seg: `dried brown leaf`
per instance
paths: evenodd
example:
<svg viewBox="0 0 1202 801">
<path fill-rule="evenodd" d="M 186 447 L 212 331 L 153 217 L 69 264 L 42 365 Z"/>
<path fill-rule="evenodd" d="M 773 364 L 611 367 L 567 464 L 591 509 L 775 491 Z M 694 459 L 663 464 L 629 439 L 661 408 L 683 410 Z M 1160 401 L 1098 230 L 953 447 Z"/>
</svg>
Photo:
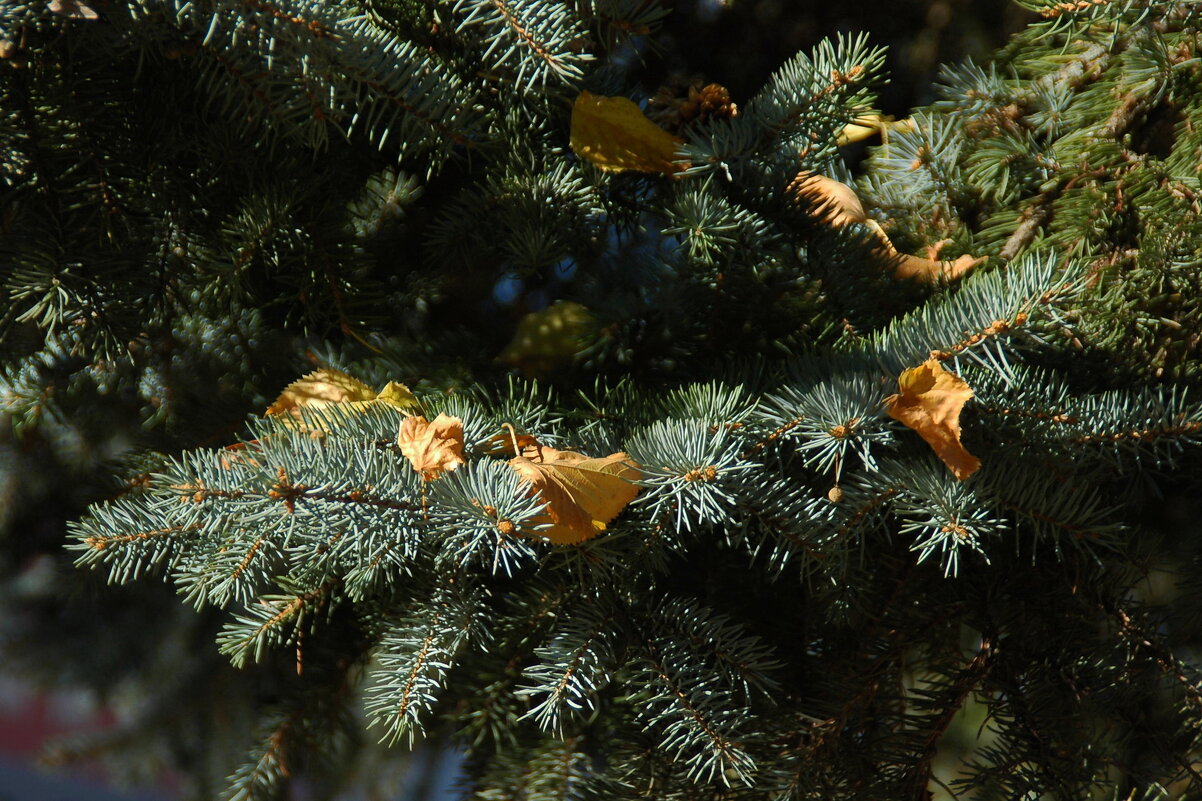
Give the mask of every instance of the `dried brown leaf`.
<svg viewBox="0 0 1202 801">
<path fill-rule="evenodd" d="M 404 411 L 416 410 L 419 406 L 416 398 L 405 385 L 390 381 L 379 393 L 360 380 L 344 372 L 330 368 L 323 368 L 312 372 L 289 385 L 266 411 L 268 415 L 290 415 L 298 421 L 302 420 L 301 408 L 335 408 L 341 411 L 352 412 L 383 404 Z"/>
<path fill-rule="evenodd" d="M 959 480 L 964 481 L 980 467 L 980 460 L 965 449 L 961 442 L 960 414 L 966 402 L 974 396 L 972 390 L 962 378 L 946 370 L 937 359 L 930 359 L 922 365 L 905 370 L 898 379 L 900 392 L 885 399 L 888 415 L 915 431 L 925 440 Z"/>
<path fill-rule="evenodd" d="M 433 421 L 428 421 L 423 416 L 407 416 L 401 423 L 397 441 L 402 453 L 426 482 L 439 477 L 443 472 L 454 470 L 465 463 L 463 452 L 464 442 L 463 424 L 461 419 L 440 413 Z"/>
<path fill-rule="evenodd" d="M 508 463 L 530 487 L 530 493 L 546 502 L 545 512 L 533 520 L 537 524 L 549 524 L 536 533 L 556 544 L 576 544 L 597 536 L 637 495 L 640 488 L 633 482 L 641 476 L 636 464 L 624 453 L 616 453 L 604 458 L 591 458 L 582 454 L 543 447 L 541 460 L 516 457 Z"/>
<path fill-rule="evenodd" d="M 914 279 L 928 283 L 959 278 L 986 259 L 965 254 L 954 260 L 938 260 L 938 252 L 947 241 L 934 244 L 927 248 L 927 257 L 899 253 L 882 227 L 867 215 L 860 200 L 852 188 L 831 178 L 808 171 L 800 171 L 788 187 L 787 191 L 808 203 L 814 216 L 826 224 L 836 227 L 842 227 L 853 224 L 861 224 L 870 229 L 880 242 L 879 249 L 894 264 L 894 275 L 899 278 Z"/>
<path fill-rule="evenodd" d="M 797 197 L 807 201 L 813 214 L 825 223 L 838 227 L 856 223 L 867 223 L 869 219 L 858 197 L 852 188 L 847 185 L 823 175 L 807 171 L 800 171 L 789 186 L 788 191 Z"/>
</svg>

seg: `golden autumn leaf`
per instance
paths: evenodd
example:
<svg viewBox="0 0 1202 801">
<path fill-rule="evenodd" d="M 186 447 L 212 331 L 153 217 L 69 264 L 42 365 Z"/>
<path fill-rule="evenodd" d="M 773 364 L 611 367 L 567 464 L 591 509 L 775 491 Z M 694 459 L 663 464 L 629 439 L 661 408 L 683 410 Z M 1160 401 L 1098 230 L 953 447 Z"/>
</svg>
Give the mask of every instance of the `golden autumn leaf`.
<svg viewBox="0 0 1202 801">
<path fill-rule="evenodd" d="M 451 471 L 466 463 L 463 455 L 464 439 L 463 424 L 460 418 L 439 414 L 432 422 L 421 416 L 410 416 L 405 418 L 400 425 L 397 442 L 403 454 L 425 481 L 432 481 L 446 471 Z"/>
<path fill-rule="evenodd" d="M 302 407 L 317 408 L 336 406 L 347 411 L 356 411 L 378 404 L 386 404 L 403 411 L 419 408 L 416 397 L 403 385 L 391 381 L 378 393 L 362 381 L 341 371 L 330 368 L 323 368 L 310 373 L 289 385 L 266 411 L 267 415 L 279 415 L 287 413 L 300 420 Z"/>
<path fill-rule="evenodd" d="M 900 392 L 885 399 L 889 416 L 917 432 L 951 470 L 958 480 L 964 481 L 980 467 L 980 461 L 965 449 L 960 440 L 961 432 L 959 418 L 964 405 L 974 394 L 963 378 L 946 370 L 937 359 L 929 359 L 923 365 L 905 370 L 898 379 Z"/>
<path fill-rule="evenodd" d="M 671 174 L 681 171 L 688 166 L 674 161 L 677 146 L 683 141 L 660 128 L 648 119 L 635 103 L 627 98 L 593 95 L 585 90 L 575 101 L 571 117 L 570 145 L 576 154 L 608 172 L 635 171 Z"/>
<path fill-rule="evenodd" d="M 899 253 L 881 226 L 868 216 L 854 190 L 847 185 L 825 176 L 808 171 L 800 171 L 787 188 L 788 192 L 810 204 L 812 213 L 824 223 L 836 227 L 857 224 L 865 225 L 878 239 L 881 251 L 893 264 L 895 276 L 933 283 L 941 279 L 952 280 L 960 277 L 986 259 L 965 254 L 954 260 L 939 260 L 938 253 L 948 240 L 929 246 L 925 257 Z"/>
<path fill-rule="evenodd" d="M 855 118 L 843 128 L 837 137 L 836 144 L 841 146 L 867 139 L 878 134 L 882 137 L 882 141 L 887 145 L 889 131 L 900 131 L 913 130 L 915 126 L 914 120 L 910 118 L 896 120 L 891 116 L 873 112 Z"/>
<path fill-rule="evenodd" d="M 395 382 L 389 381 L 373 400 L 389 404 L 401 410 L 418 409 L 419 405 L 416 398 L 406 385 Z"/>
<path fill-rule="evenodd" d="M 597 536 L 637 495 L 640 488 L 632 482 L 642 475 L 626 453 L 616 453 L 604 458 L 591 458 L 578 453 L 541 447 L 541 459 L 531 459 L 520 456 L 510 459 L 509 464 L 522 479 L 530 485 L 530 495 L 540 497 L 546 504 L 545 512 L 532 520 L 537 524 L 550 524 L 536 533 L 556 544 L 576 544 Z"/>
<path fill-rule="evenodd" d="M 343 372 L 329 368 L 324 368 L 312 372 L 290 384 L 267 410 L 267 414 L 279 414 L 292 411 L 304 406 L 320 406 L 336 403 L 370 400 L 377 395 L 373 389 L 358 379 Z"/>
<path fill-rule="evenodd" d="M 598 327 L 596 320 L 585 306 L 571 301 L 560 301 L 542 310 L 527 314 L 519 321 L 512 339 L 497 357 L 498 361 L 518 367 L 529 376 L 542 375 L 563 364 L 570 362 L 575 355 L 585 348 Z"/>
</svg>

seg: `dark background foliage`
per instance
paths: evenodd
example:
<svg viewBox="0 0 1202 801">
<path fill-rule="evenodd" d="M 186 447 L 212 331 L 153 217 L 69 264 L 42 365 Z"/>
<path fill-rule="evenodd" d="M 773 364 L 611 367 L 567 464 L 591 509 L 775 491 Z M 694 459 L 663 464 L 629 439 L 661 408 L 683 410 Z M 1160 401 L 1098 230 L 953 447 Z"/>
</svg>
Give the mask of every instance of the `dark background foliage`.
<svg viewBox="0 0 1202 801">
<path fill-rule="evenodd" d="M 679 0 L 659 39 L 664 51 L 649 60 L 648 81 L 678 74 L 696 74 L 725 85 L 737 103 L 760 88 L 769 74 L 796 53 L 812 47 L 823 38 L 841 33 L 869 32 L 873 43 L 889 47 L 886 64 L 891 83 L 881 89 L 879 104 L 885 113 L 903 117 L 910 108 L 933 101 L 932 87 L 941 64 L 983 58 L 1035 16 L 1007 0 L 867 0 L 824 3 L 795 0 Z"/>
</svg>

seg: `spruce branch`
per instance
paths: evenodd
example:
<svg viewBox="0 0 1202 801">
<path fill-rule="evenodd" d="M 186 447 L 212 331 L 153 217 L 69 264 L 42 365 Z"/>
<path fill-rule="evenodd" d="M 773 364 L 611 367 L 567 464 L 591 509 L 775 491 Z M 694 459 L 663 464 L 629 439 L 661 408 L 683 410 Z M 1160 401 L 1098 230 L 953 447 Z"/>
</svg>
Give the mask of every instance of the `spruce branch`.
<svg viewBox="0 0 1202 801">
<path fill-rule="evenodd" d="M 298 647 L 306 614 L 315 615 L 328 601 L 337 584 L 337 580 L 330 580 L 321 586 L 308 591 L 290 595 L 265 595 L 246 607 L 245 613 L 236 616 L 223 630 L 217 641 L 220 652 L 229 656 L 235 667 L 243 667 L 250 658 L 257 663 L 262 661 L 268 648 L 295 642 Z M 303 669 L 298 658 L 298 675 Z M 286 626 L 291 626 L 291 634 L 284 631 Z"/>
<path fill-rule="evenodd" d="M 902 781 L 910 797 L 917 800 L 927 798 L 932 777 L 933 762 L 938 753 L 937 746 L 969 697 L 988 681 L 997 650 L 995 642 L 988 636 L 982 636 L 976 654 L 952 681 L 947 690 L 947 698 L 941 711 L 922 723 L 927 730 L 923 741 L 921 753 L 925 755 L 918 763 L 911 766 Z"/>
<path fill-rule="evenodd" d="M 75 559 L 128 594 L 104 597 L 105 647 L 79 648 L 87 614 L 49 616 L 65 582 L 37 577 L 47 526 L 20 538 L 20 585 L 0 593 L 5 649 L 28 619 L 33 649 L 64 643 L 89 687 L 125 691 L 131 665 L 151 653 L 156 677 L 182 662 L 213 667 L 236 691 L 210 705 L 260 734 L 222 786 L 236 798 L 272 798 L 303 777 L 321 794 L 397 760 L 421 738 L 463 750 L 463 787 L 479 799 L 921 798 L 945 782 L 987 797 L 1080 797 L 1143 784 L 1197 780 L 1199 697 L 1191 588 L 1165 589 L 1167 571 L 1190 571 L 1199 554 L 1187 531 L 1202 434 L 1202 409 L 1190 389 L 1199 369 L 1197 11 L 1183 2 L 1027 2 L 1046 14 L 991 61 L 944 70 L 939 103 L 917 111 L 859 166 L 856 221 L 833 227 L 795 192 L 803 175 L 853 182 L 837 144 L 848 122 L 865 117 L 884 58 L 864 37 L 840 37 L 792 59 L 739 112 L 668 119 L 694 166 L 680 174 L 614 172 L 572 151 L 567 105 L 579 88 L 642 98 L 650 75 L 626 55 L 647 52 L 666 6 L 641 0 L 373 0 L 365 6 L 297 0 L 106 4 L 89 20 L 26 4 L 0 7 L 0 179 L 12 190 L 0 218 L 0 283 L 8 298 L 0 406 L 19 436 L 0 436 L 0 524 L 25 523 L 35 502 L 56 509 L 95 495 L 83 478 L 132 446 L 155 449 L 119 468 L 132 478 L 70 528 Z M 553 503 L 511 463 L 547 466 L 607 455 L 627 468 L 585 489 L 603 503 L 557 545 Z M 913 285 L 880 261 L 881 238 L 937 268 L 943 248 L 975 272 Z M 355 388 L 258 415 L 282 385 L 316 369 Z M 942 770 L 963 715 L 982 710 L 990 733 L 964 750 L 962 782 Z M 217 735 L 175 748 L 182 762 L 225 764 Z M 414 445 L 441 414 L 442 457 Z M 146 618 L 173 593 L 197 608 Z M 206 731 L 198 710 L 176 716 L 175 732 Z M 937 426 L 897 412 L 903 395 L 928 412 Z M 937 428 L 975 462 L 957 468 Z M 517 334 L 554 354 L 504 345 Z M 383 746 L 361 742 L 364 718 Z"/>
<path fill-rule="evenodd" d="M 590 599 L 591 602 L 574 607 L 575 613 L 567 617 L 567 622 L 559 626 L 547 643 L 534 650 L 538 661 L 523 672 L 527 682 L 520 692 L 521 696 L 536 701 L 524 717 L 533 717 L 543 731 L 561 734 L 566 720 L 586 717 L 595 711 L 598 695 L 608 684 L 617 659 L 614 639 L 615 621 L 613 612 L 606 612 L 605 599 Z"/>
<path fill-rule="evenodd" d="M 577 16 L 565 5 L 545 0 L 458 0 L 454 11 L 464 14 L 457 31 L 463 33 L 479 28 L 483 30 L 482 39 L 485 47 L 481 61 L 513 72 L 513 80 L 519 85 L 526 83 L 546 84 L 551 77 L 571 87 L 583 76 L 582 67 L 591 57 L 573 46 L 573 40 L 585 34 Z"/>
<path fill-rule="evenodd" d="M 739 709 L 724 706 L 722 702 L 730 702 L 728 696 L 703 685 L 686 688 L 666 663 L 660 646 L 651 639 L 644 641 L 649 677 L 656 683 L 647 700 L 649 708 L 645 714 L 649 724 L 662 729 L 664 747 L 685 761 L 690 779 L 710 782 L 720 782 L 727 787 L 736 782 L 751 785 L 756 762 L 741 746 L 735 720 Z"/>
</svg>

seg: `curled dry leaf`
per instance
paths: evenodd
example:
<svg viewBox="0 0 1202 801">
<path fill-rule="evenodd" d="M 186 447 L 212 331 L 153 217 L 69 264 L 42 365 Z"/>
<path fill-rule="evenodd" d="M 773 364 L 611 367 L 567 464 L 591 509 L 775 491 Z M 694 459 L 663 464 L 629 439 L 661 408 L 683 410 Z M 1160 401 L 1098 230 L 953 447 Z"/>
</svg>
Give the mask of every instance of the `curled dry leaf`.
<svg viewBox="0 0 1202 801">
<path fill-rule="evenodd" d="M 536 533 L 556 544 L 576 544 L 597 536 L 637 495 L 640 488 L 634 483 L 641 475 L 635 463 L 624 453 L 616 453 L 604 458 L 591 458 L 579 453 L 541 447 L 541 458 L 533 459 L 517 456 L 508 463 L 531 488 L 530 495 L 540 497 L 546 504 L 545 512 L 532 520 L 537 524 L 549 524 Z"/>
<path fill-rule="evenodd" d="M 880 249 L 893 263 L 895 277 L 910 278 L 930 283 L 943 279 L 948 280 L 959 278 L 969 270 L 984 261 L 984 257 L 975 257 L 965 254 L 952 261 L 938 259 L 938 252 L 948 241 L 930 246 L 926 257 L 899 253 L 882 227 L 868 216 L 853 189 L 847 185 L 825 176 L 808 171 L 800 171 L 786 189 L 790 194 L 809 203 L 813 214 L 823 222 L 834 227 L 842 227 L 853 224 L 862 224 L 871 230 L 880 243 Z"/>
<path fill-rule="evenodd" d="M 974 394 L 963 378 L 946 370 L 937 359 L 929 359 L 923 365 L 905 370 L 898 379 L 900 392 L 885 399 L 888 415 L 914 430 L 925 440 L 959 480 L 964 481 L 980 467 L 980 460 L 965 449 L 960 440 L 961 432 L 959 418 L 964 405 Z"/>
<path fill-rule="evenodd" d="M 660 128 L 648 119 L 634 102 L 624 97 L 610 97 L 594 95 L 586 91 L 581 93 L 575 101 L 571 117 L 570 143 L 574 152 L 607 172 L 637 171 L 670 174 L 686 169 L 688 165 L 674 161 L 677 146 L 683 141 Z"/>
<path fill-rule="evenodd" d="M 268 415 L 289 414 L 298 420 L 302 419 L 300 409 L 304 407 L 314 408 L 333 407 L 347 411 L 359 411 L 375 405 L 384 404 L 402 411 L 414 410 L 419 407 L 416 398 L 404 385 L 391 381 L 378 393 L 362 381 L 341 371 L 323 367 L 290 384 L 266 411 Z"/>
<path fill-rule="evenodd" d="M 965 254 L 953 260 L 939 260 L 935 258 L 926 258 L 905 254 L 897 254 L 894 269 L 896 277 L 911 278 L 931 283 L 940 279 L 951 280 L 958 279 L 971 269 L 984 261 L 984 257 L 975 257 Z"/>
<path fill-rule="evenodd" d="M 405 418 L 400 425 L 397 442 L 403 454 L 425 481 L 431 481 L 439 477 L 443 472 L 454 470 L 465 463 L 463 452 L 464 442 L 463 422 L 460 418 L 439 414 L 432 422 L 421 416 L 410 416 Z"/>
<path fill-rule="evenodd" d="M 866 224 L 870 221 L 857 195 L 850 186 L 820 174 L 807 171 L 800 171 L 789 185 L 788 192 L 811 203 L 811 213 L 825 223 L 837 227 L 858 223 Z M 884 235 L 882 230 L 877 236 Z M 889 242 L 886 236 L 884 242 Z"/>
</svg>

